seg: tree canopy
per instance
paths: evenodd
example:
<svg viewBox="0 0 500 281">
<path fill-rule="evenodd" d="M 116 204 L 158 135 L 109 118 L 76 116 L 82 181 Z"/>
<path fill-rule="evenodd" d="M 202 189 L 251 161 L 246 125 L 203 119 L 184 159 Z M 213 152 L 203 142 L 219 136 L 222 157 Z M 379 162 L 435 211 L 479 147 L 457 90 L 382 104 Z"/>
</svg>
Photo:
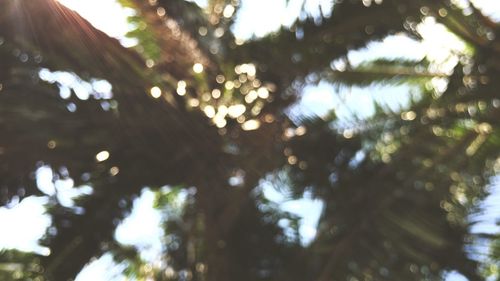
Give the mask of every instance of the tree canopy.
<svg viewBox="0 0 500 281">
<path fill-rule="evenodd" d="M 444 280 L 447 273 L 455 270 L 469 280 L 500 280 L 500 234 L 473 232 L 474 214 L 482 213 L 481 204 L 500 169 L 500 80 L 500 25 L 468 0 L 335 0 L 328 11 L 313 15 L 304 10 L 294 23 L 265 36 L 242 40 L 236 37 L 231 28 L 241 4 L 238 0 L 209 0 L 205 8 L 185 0 L 119 0 L 122 6 L 132 9 L 130 37 L 137 43 L 129 48 L 99 30 L 75 12 L 54 0 L 0 0 L 0 205 L 10 208 L 29 196 L 45 196 L 51 223 L 40 243 L 51 251 L 45 254 L 7 250 L 0 250 L 0 280 L 72 280 L 91 261 L 107 254 L 124 267 L 123 274 L 129 280 L 268 281 L 391 280 Z M 399 89 L 409 103 L 396 109 L 374 102 L 375 113 L 367 118 L 341 119 L 335 110 L 319 117 L 295 112 L 306 86 L 325 82 L 340 89 L 378 85 L 412 85 Z M 356 64 L 350 62 L 349 53 L 398 33 L 417 41 L 423 40 L 420 25 L 431 20 L 457 38 L 463 48 L 448 52 L 445 65 L 429 59 L 375 59 Z M 144 260 L 138 248 L 120 243 L 114 238 L 117 227 L 130 212 L 134 201 L 146 187 L 155 193 L 155 208 L 162 212 L 164 253 L 154 262 Z M 314 198 L 324 204 L 313 241 L 305 244 L 299 233 L 300 217 L 281 208 L 265 195 L 265 188 L 273 188 L 287 199 Z M 50 192 L 42 188 L 37 170 L 50 168 L 56 188 Z M 70 204 L 61 199 L 57 186 L 69 181 L 78 194 Z M 89 192 L 78 192 L 83 185 L 91 188 Z"/>
</svg>

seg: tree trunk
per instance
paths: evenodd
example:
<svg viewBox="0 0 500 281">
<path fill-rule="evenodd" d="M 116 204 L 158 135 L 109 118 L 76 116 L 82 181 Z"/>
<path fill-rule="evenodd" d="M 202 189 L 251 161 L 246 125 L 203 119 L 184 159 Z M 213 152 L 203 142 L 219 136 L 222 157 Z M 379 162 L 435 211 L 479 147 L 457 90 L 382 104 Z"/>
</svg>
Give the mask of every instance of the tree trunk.
<svg viewBox="0 0 500 281">
<path fill-rule="evenodd" d="M 204 259 L 206 263 L 207 269 L 205 281 L 226 281 L 233 280 L 230 273 L 232 260 L 230 257 L 226 243 L 226 235 L 224 232 L 225 227 L 221 225 L 219 220 L 220 215 L 228 204 L 227 200 L 227 187 L 218 180 L 208 180 L 198 185 L 197 198 L 196 198 L 199 209 L 202 213 L 204 228 L 203 236 L 204 242 Z"/>
</svg>

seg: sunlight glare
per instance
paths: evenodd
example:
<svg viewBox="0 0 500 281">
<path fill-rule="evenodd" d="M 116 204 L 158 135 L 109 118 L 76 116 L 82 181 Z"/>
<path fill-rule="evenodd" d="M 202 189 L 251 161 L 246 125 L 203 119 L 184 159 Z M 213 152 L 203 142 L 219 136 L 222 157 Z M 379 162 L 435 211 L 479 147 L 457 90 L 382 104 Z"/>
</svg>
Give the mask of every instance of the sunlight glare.
<svg viewBox="0 0 500 281">
<path fill-rule="evenodd" d="M 134 11 L 131 9 L 122 7 L 116 0 L 87 0 L 83 1 L 79 0 L 57 0 L 58 2 L 75 11 L 90 22 L 95 27 L 110 36 L 119 39 L 123 45 L 129 47 L 136 44 L 135 40 L 131 40 L 130 38 L 126 38 L 126 34 L 131 30 L 130 24 L 126 21 L 128 17 L 134 15 Z"/>
<path fill-rule="evenodd" d="M 241 104 L 236 104 L 238 105 L 233 105 L 228 108 L 228 115 L 232 118 L 237 118 L 245 113 L 246 109 L 245 105 Z"/>
<path fill-rule="evenodd" d="M 204 68 L 204 67 L 201 63 L 197 63 L 193 65 L 193 70 L 194 72 L 199 74 L 199 73 L 203 72 Z"/>
<path fill-rule="evenodd" d="M 150 93 L 152 97 L 156 99 L 161 97 L 162 93 L 161 89 L 159 87 L 155 86 L 156 87 L 151 88 Z"/>
<path fill-rule="evenodd" d="M 102 162 L 107 160 L 110 156 L 110 153 L 107 151 L 102 151 L 98 153 L 95 157 L 98 162 Z"/>
<path fill-rule="evenodd" d="M 260 122 L 257 120 L 249 120 L 242 124 L 242 129 L 245 131 L 249 131 L 258 130 L 256 129 L 260 128 Z"/>
</svg>

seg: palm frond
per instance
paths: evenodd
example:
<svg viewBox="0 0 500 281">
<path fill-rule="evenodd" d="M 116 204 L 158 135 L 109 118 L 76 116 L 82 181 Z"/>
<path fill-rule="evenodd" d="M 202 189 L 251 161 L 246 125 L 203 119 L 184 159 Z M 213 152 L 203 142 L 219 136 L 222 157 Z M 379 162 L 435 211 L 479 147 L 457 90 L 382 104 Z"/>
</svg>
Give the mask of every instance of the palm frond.
<svg viewBox="0 0 500 281">
<path fill-rule="evenodd" d="M 322 72 L 320 78 L 335 85 L 344 86 L 350 86 L 367 87 L 373 85 L 424 85 L 434 77 L 445 78 L 449 75 L 442 73 L 432 73 L 428 71 L 428 64 L 424 61 L 391 60 L 381 59 L 376 60 L 365 62 L 355 67 L 340 70 L 334 69 L 329 69 Z"/>
</svg>

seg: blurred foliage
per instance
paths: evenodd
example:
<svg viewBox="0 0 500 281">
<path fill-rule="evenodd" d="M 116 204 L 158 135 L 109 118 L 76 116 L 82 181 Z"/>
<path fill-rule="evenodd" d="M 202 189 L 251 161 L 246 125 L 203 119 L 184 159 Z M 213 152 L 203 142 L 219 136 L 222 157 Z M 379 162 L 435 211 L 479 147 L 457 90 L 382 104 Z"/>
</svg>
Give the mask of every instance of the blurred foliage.
<svg viewBox="0 0 500 281">
<path fill-rule="evenodd" d="M 331 82 L 335 85 L 346 86 L 370 86 L 375 84 L 382 85 L 413 85 L 411 84 L 421 85 L 431 81 L 432 78 L 444 76 L 444 74 L 434 73 L 427 72 L 428 67 L 428 63 L 424 61 L 392 60 L 378 59 L 373 61 L 365 62 L 358 66 L 349 69 L 333 70 L 325 74 L 319 79 Z"/>
<path fill-rule="evenodd" d="M 304 13 L 293 25 L 263 37 L 243 41 L 235 38 L 231 31 L 239 1 L 210 1 L 204 9 L 189 1 L 123 0 L 119 2 L 135 11 L 130 21 L 134 28 L 128 35 L 139 43 L 128 50 L 76 14 L 53 0 L 0 0 L 0 204 L 10 207 L 27 196 L 48 196 L 47 211 L 53 221 L 41 243 L 51 250 L 48 256 L 5 250 L 0 253 L 0 280 L 66 280 L 74 278 L 88 262 L 109 252 L 117 264 L 125 266 L 124 275 L 131 280 L 187 280 L 214 281 L 237 280 L 320 280 L 442 280 L 448 271 L 457 271 L 471 281 L 498 278 L 499 236 L 471 232 L 471 215 L 481 212 L 480 202 L 488 195 L 488 185 L 500 169 L 499 156 L 500 141 L 499 126 L 500 27 L 467 1 L 390 0 L 334 1 L 331 13 L 323 11 L 317 17 Z M 367 119 L 339 120 L 334 112 L 324 116 L 294 116 L 288 109 L 299 100 L 304 86 L 324 81 L 343 87 L 382 85 L 410 85 L 419 92 L 411 97 L 408 105 L 396 110 L 375 103 L 375 114 Z M 349 51 L 365 48 L 369 43 L 399 32 L 419 41 L 418 24 L 431 17 L 465 42 L 467 51 L 449 54 L 456 60 L 451 71 L 437 71 L 431 60 L 378 59 L 351 65 L 347 56 Z M 140 249 L 114 241 L 115 230 L 146 186 L 156 192 L 154 206 L 162 215 L 163 253 L 154 263 L 143 258 Z M 324 203 L 315 238 L 310 244 L 304 244 L 299 233 L 301 219 L 265 197 L 264 189 L 273 186 L 288 200 L 312 197 Z M 44 193 L 37 185 L 36 170 L 43 166 L 52 168 L 54 184 L 71 179 L 75 187 L 90 185 L 93 192 L 76 197 L 73 204 L 64 203 L 57 194 Z M 475 245 L 485 241 L 491 249 L 489 253 L 476 253 Z"/>
</svg>

